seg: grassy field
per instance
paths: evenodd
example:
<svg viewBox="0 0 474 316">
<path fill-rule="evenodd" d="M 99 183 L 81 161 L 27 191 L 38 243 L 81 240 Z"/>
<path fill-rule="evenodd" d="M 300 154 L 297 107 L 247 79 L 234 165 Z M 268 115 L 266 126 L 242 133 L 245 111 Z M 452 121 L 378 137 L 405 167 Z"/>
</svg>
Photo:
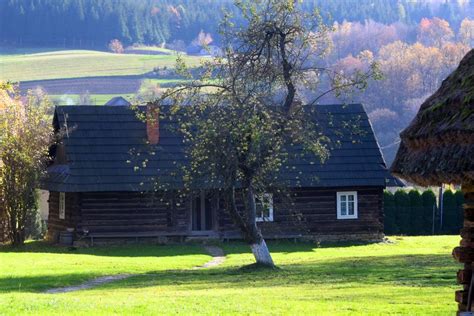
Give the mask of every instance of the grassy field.
<svg viewBox="0 0 474 316">
<path fill-rule="evenodd" d="M 0 80 L 23 81 L 68 78 L 75 78 L 99 76 L 108 76 L 137 75 L 146 73 L 150 71 L 155 67 L 173 67 L 176 59 L 176 55 L 170 54 L 155 55 L 135 54 L 114 54 L 106 52 L 82 50 L 64 50 L 62 51 L 50 51 L 42 53 L 17 54 L 4 54 L 0 56 Z M 201 57 L 184 56 L 189 65 L 197 65 Z"/>
<path fill-rule="evenodd" d="M 48 95 L 53 103 L 59 105 L 76 105 L 80 104 L 79 99 L 81 95 L 75 94 L 66 94 L 62 95 Z M 132 94 L 89 94 L 93 104 L 87 104 L 89 105 L 103 105 L 111 99 L 117 96 L 121 96 L 128 100 L 132 100 L 135 96 Z"/>
<path fill-rule="evenodd" d="M 280 269 L 275 271 L 257 270 L 245 266 L 253 262 L 247 246 L 237 243 L 222 244 L 228 258 L 222 266 L 203 270 L 186 270 L 210 260 L 199 245 L 155 246 L 128 246 L 71 250 L 31 242 L 23 250 L 14 252 L 7 248 L 0 248 L 0 315 L 32 314 L 39 315 L 91 314 L 95 315 L 114 314 L 154 315 L 159 314 L 198 314 L 213 315 L 220 314 L 327 315 L 342 314 L 361 315 L 413 314 L 453 315 L 456 308 L 454 300 L 455 272 L 459 267 L 450 256 L 451 250 L 458 242 L 459 237 L 451 236 L 432 237 L 405 237 L 391 238 L 393 243 L 362 245 L 338 245 L 318 247 L 314 244 L 270 243 L 270 248 Z M 95 277 L 119 273 L 139 273 L 139 276 L 83 291 L 63 294 L 42 294 L 44 290 L 54 287 L 76 284 Z"/>
<path fill-rule="evenodd" d="M 131 46 L 126 48 L 125 51 L 127 53 L 131 53 L 135 52 L 140 53 L 146 53 L 165 54 L 169 55 L 177 53 L 176 52 L 176 51 L 156 46 L 136 45 L 138 46 Z"/>
</svg>

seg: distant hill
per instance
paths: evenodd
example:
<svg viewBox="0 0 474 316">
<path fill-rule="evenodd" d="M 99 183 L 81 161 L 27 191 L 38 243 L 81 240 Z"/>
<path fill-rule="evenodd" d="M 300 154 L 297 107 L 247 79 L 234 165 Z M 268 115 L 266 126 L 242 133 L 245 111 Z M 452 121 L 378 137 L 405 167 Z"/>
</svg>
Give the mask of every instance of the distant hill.
<svg viewBox="0 0 474 316">
<path fill-rule="evenodd" d="M 151 44 L 169 43 L 181 41 L 187 46 L 201 30 L 211 33 L 215 41 L 219 41 L 217 31 L 222 9 L 236 13 L 232 0 L 46 0 L 1 0 L 0 5 L 0 44 L 4 46 L 36 46 L 105 49 L 108 42 L 116 37 L 126 45 L 134 43 Z M 396 0 L 340 0 L 336 1 L 318 0 L 304 0 L 302 6 L 309 11 L 319 6 L 326 22 L 359 21 L 371 20 L 387 24 L 399 21 L 409 24 L 417 24 L 424 17 L 437 16 L 446 19 L 455 30 L 463 18 L 474 14 L 474 0 L 463 1 L 451 0 L 440 3 L 431 1 Z"/>
</svg>

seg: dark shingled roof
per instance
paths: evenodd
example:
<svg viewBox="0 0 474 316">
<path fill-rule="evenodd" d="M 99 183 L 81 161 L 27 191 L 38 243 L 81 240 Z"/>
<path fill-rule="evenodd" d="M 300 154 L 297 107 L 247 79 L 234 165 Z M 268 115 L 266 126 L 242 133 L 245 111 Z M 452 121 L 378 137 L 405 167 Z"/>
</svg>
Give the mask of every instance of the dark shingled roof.
<svg viewBox="0 0 474 316">
<path fill-rule="evenodd" d="M 42 188 L 52 191 L 77 192 L 106 191 L 144 191 L 153 189 L 156 183 L 166 183 L 170 188 L 182 187 L 183 183 L 179 173 L 179 166 L 187 162 L 182 138 L 170 129 L 170 120 L 160 120 L 160 140 L 158 146 L 151 146 L 146 143 L 146 132 L 145 123 L 137 118 L 136 113 L 127 107 L 67 106 L 56 107 L 54 122 L 56 128 L 67 126 L 69 131 L 63 140 L 68 163 L 61 165 L 56 164 L 48 168 L 47 175 L 43 182 Z M 288 187 L 333 187 L 401 185 L 388 172 L 365 111 L 360 104 L 350 105 L 314 105 L 316 123 L 323 128 L 323 133 L 331 139 L 330 158 L 322 165 L 317 158 L 307 155 L 302 158 L 293 158 L 288 161 L 288 166 L 281 171 L 279 177 Z M 291 150 L 302 150 L 295 148 Z"/>
<path fill-rule="evenodd" d="M 106 103 L 104 104 L 107 106 L 129 106 L 132 104 L 121 96 L 116 96 L 118 97 L 114 97 L 111 99 Z"/>
</svg>

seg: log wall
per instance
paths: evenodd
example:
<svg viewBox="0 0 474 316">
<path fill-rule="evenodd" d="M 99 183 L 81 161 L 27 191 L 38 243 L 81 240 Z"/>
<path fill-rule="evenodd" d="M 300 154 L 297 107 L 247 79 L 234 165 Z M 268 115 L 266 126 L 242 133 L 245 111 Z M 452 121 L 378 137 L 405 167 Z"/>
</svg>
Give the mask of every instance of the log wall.
<svg viewBox="0 0 474 316">
<path fill-rule="evenodd" d="M 289 194 L 290 198 L 283 196 L 274 196 L 274 221 L 259 223 L 265 238 L 303 237 L 316 240 L 380 240 L 383 235 L 383 188 L 359 187 L 337 188 L 328 188 L 323 189 L 307 188 L 296 189 Z M 140 233 L 155 232 L 187 234 L 191 232 L 191 198 L 180 198 L 176 195 L 160 196 L 153 196 L 136 192 L 105 192 L 83 193 L 66 193 L 66 220 L 59 220 L 59 192 L 51 192 L 49 201 L 50 209 L 48 224 L 48 238 L 57 240 L 58 233 L 69 227 L 74 227 L 79 235 L 86 231 L 90 233 Z M 214 223 L 215 235 L 224 238 L 240 238 L 240 233 L 223 207 L 224 203 L 215 196 L 214 211 Z M 358 219 L 337 219 L 336 195 L 337 191 L 358 191 Z"/>
<path fill-rule="evenodd" d="M 289 193 L 289 197 L 274 196 L 274 209 L 273 222 L 262 222 L 258 224 L 264 236 L 270 237 L 300 236 L 315 240 L 330 241 L 357 240 L 379 240 L 383 238 L 383 188 L 365 187 L 349 187 L 345 188 L 304 188 L 296 189 Z M 358 219 L 337 219 L 337 202 L 336 193 L 342 191 L 356 191 L 358 196 Z M 222 234 L 232 236 L 241 235 L 224 209 L 219 217 L 219 229 Z"/>
<path fill-rule="evenodd" d="M 80 203 L 81 193 L 65 193 L 65 219 L 59 219 L 59 192 L 50 192 L 49 198 L 48 231 L 46 239 L 54 242 L 58 241 L 60 231 L 64 231 L 68 228 L 75 228 L 77 224 L 80 220 L 81 215 L 80 210 Z"/>
<path fill-rule="evenodd" d="M 461 238 L 460 246 L 455 248 L 453 251 L 453 257 L 459 262 L 463 264 L 463 269 L 458 271 L 457 278 L 458 283 L 462 286 L 462 290 L 458 290 L 455 294 L 455 299 L 458 304 L 458 312 L 462 312 L 469 311 L 471 305 L 474 300 L 474 282 L 471 282 L 473 270 L 474 270 L 474 183 L 464 183 L 462 187 L 465 203 L 463 206 L 464 210 L 464 220 L 463 227 L 461 231 Z M 471 293 L 469 296 L 469 290 L 471 286 Z"/>
<path fill-rule="evenodd" d="M 189 227 L 189 202 L 173 195 L 164 197 L 144 194 L 137 192 L 99 192 L 95 193 L 81 193 L 80 211 L 82 216 L 77 228 L 80 232 L 86 229 L 91 233 L 122 233 L 145 232 L 186 232 Z"/>
</svg>

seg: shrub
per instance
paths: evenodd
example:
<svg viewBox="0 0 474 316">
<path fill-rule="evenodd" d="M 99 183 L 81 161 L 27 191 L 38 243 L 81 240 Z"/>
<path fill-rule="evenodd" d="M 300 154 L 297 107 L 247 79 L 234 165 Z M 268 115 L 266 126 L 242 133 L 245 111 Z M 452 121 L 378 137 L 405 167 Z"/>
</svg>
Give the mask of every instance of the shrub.
<svg viewBox="0 0 474 316">
<path fill-rule="evenodd" d="M 433 191 L 431 190 L 426 190 L 421 194 L 423 209 L 422 213 L 423 221 L 423 230 L 425 234 L 429 234 L 432 233 L 433 221 L 433 208 L 436 203 L 436 197 Z"/>
<path fill-rule="evenodd" d="M 411 222 L 411 228 L 409 232 L 410 235 L 420 235 L 424 234 L 423 211 L 423 203 L 422 198 L 418 190 L 414 189 L 409 192 L 408 194 L 410 201 L 410 206 L 409 210 Z"/>
<path fill-rule="evenodd" d="M 446 190 L 443 194 L 443 226 L 441 230 L 442 233 L 455 233 L 460 229 L 457 227 L 456 218 L 457 218 L 456 214 L 458 211 L 454 194 L 451 190 Z"/>
<path fill-rule="evenodd" d="M 395 216 L 397 224 L 399 228 L 399 233 L 404 234 L 409 234 L 411 231 L 411 218 L 410 211 L 409 206 L 410 208 L 410 200 L 408 194 L 403 190 L 397 190 L 394 195 L 394 200 L 396 207 L 396 216 Z"/>
<path fill-rule="evenodd" d="M 463 226 L 464 214 L 463 205 L 465 201 L 464 200 L 464 195 L 462 191 L 460 190 L 459 190 L 455 192 L 456 208 L 457 206 L 458 211 L 456 214 L 456 222 L 458 227 L 462 227 Z"/>
<path fill-rule="evenodd" d="M 385 234 L 397 234 L 399 231 L 396 220 L 396 209 L 394 201 L 394 197 L 392 193 L 388 191 L 384 191 L 384 215 L 385 213 L 384 222 L 384 230 Z"/>
</svg>

